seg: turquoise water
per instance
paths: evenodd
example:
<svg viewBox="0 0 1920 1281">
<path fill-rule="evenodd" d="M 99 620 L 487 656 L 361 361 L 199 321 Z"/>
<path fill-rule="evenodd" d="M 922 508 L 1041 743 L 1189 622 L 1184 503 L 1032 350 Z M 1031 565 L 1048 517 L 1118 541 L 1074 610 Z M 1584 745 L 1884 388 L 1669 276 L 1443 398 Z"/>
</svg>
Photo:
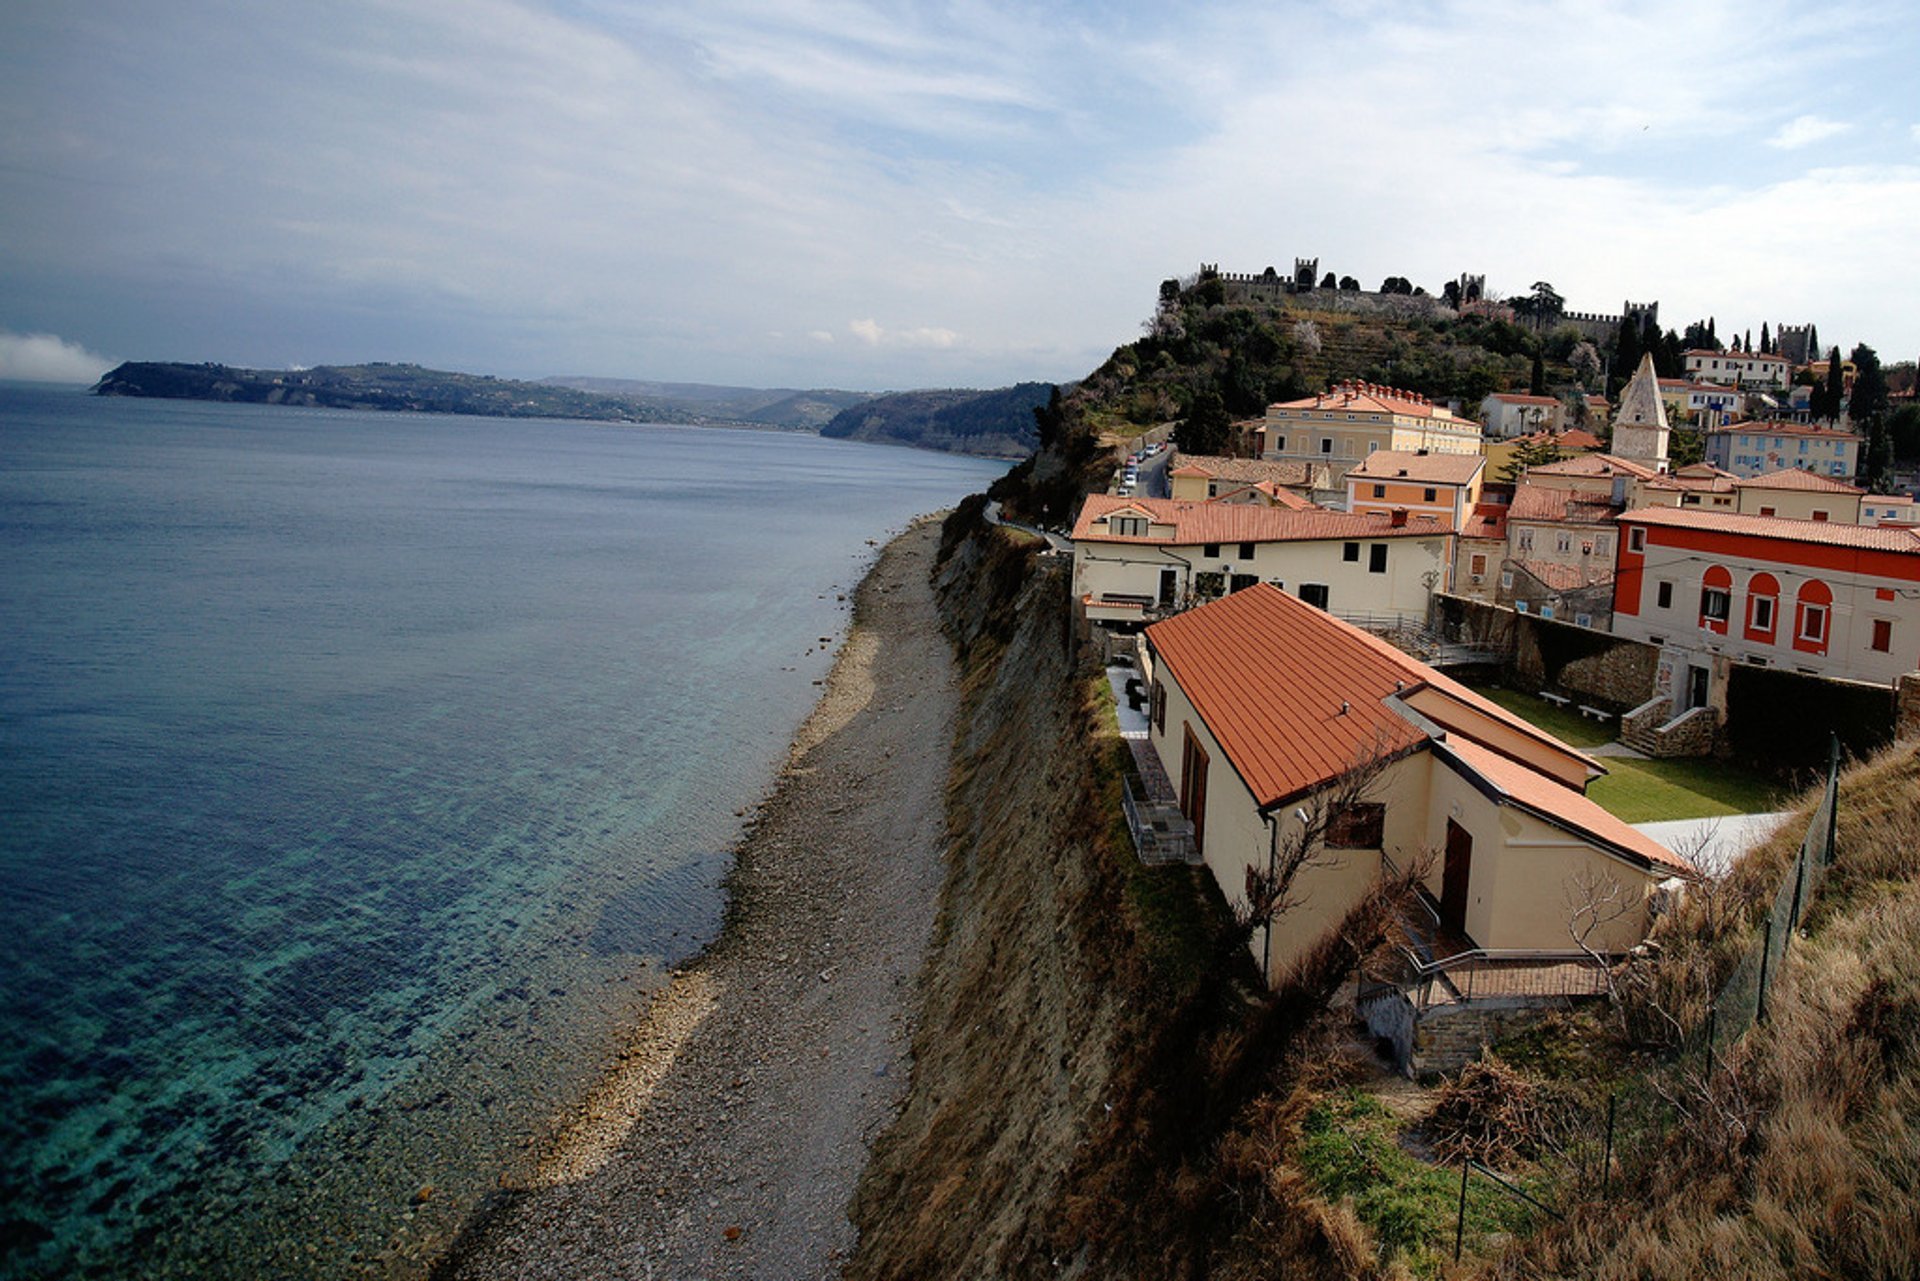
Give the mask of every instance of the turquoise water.
<svg viewBox="0 0 1920 1281">
<path fill-rule="evenodd" d="M 491 1187 L 523 1170 L 554 1115 L 600 1071 L 616 1028 L 664 971 L 714 935 L 727 850 L 814 697 L 872 540 L 987 483 L 999 464 L 773 433 L 386 415 L 113 399 L 0 383 L 0 893 L 8 905 L 0 952 L 0 1274 L 342 1275 L 381 1272 L 432 1251 Z"/>
</svg>

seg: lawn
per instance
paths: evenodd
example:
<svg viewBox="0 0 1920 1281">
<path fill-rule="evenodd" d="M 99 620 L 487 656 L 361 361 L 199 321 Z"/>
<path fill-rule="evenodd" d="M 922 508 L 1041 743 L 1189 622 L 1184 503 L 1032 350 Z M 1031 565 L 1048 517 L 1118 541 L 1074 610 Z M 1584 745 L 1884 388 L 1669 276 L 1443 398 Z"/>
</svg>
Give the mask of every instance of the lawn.
<svg viewBox="0 0 1920 1281">
<path fill-rule="evenodd" d="M 1778 808 L 1779 786 L 1766 777 L 1724 761 L 1707 758 L 1646 759 L 1607 757 L 1602 761 L 1610 773 L 1590 784 L 1587 796 L 1618 817 L 1631 823 L 1764 812 Z M 1615 741 L 1616 725 L 1598 723 L 1571 709 L 1562 709 L 1536 696 L 1497 686 L 1475 686 L 1476 692 L 1574 747 L 1593 748 Z"/>
</svg>

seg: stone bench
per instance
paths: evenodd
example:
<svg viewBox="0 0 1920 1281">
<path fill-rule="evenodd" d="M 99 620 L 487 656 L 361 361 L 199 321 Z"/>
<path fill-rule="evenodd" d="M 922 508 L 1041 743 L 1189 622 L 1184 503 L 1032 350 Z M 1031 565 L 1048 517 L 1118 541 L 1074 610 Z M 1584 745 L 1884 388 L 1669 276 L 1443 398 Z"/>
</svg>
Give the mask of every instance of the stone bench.
<svg viewBox="0 0 1920 1281">
<path fill-rule="evenodd" d="M 1589 705 L 1582 705 L 1578 708 L 1582 715 L 1592 718 L 1604 723 L 1614 718 L 1614 714 L 1604 709 Z"/>
<path fill-rule="evenodd" d="M 1539 692 L 1539 697 L 1559 707 L 1565 708 L 1570 705 L 1571 701 L 1569 697 L 1543 690 Z"/>
</svg>

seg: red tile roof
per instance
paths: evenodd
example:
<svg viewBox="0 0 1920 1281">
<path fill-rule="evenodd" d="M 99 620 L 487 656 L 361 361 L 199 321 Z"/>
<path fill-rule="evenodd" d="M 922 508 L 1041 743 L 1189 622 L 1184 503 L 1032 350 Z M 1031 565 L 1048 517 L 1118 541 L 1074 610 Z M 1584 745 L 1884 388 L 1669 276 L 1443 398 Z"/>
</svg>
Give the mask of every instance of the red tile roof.
<svg viewBox="0 0 1920 1281">
<path fill-rule="evenodd" d="M 1313 484 L 1313 466 L 1307 462 L 1263 459 L 1243 459 L 1176 452 L 1172 461 L 1176 471 L 1170 474 L 1202 475 L 1215 479 L 1252 483 L 1267 482 L 1282 486 L 1309 487 Z"/>
<path fill-rule="evenodd" d="M 1473 420 L 1456 418 L 1444 407 L 1435 405 L 1425 397 L 1409 391 L 1363 382 L 1347 382 L 1334 385 L 1325 393 L 1313 397 L 1271 405 L 1268 410 L 1339 410 L 1349 412 L 1368 412 L 1420 417 L 1433 417 L 1457 423 L 1464 427 L 1478 427 Z"/>
<path fill-rule="evenodd" d="M 1213 735 L 1260 807 L 1271 807 L 1318 788 L 1364 759 L 1415 750 L 1429 741 L 1428 733 L 1384 701 L 1425 684 L 1532 738 L 1599 768 L 1596 763 L 1488 700 L 1380 640 L 1264 582 L 1146 628 L 1147 640 Z"/>
<path fill-rule="evenodd" d="M 1516 393 L 1490 393 L 1482 400 L 1495 400 L 1510 404 L 1542 406 L 1556 406 L 1561 403 L 1557 398 L 1548 396 Z"/>
<path fill-rule="evenodd" d="M 1514 564 L 1551 590 L 1558 592 L 1572 591 L 1612 582 L 1615 576 L 1612 559 L 1597 558 L 1584 566 L 1544 560 L 1514 560 Z"/>
<path fill-rule="evenodd" d="M 1459 531 L 1462 537 L 1501 539 L 1505 538 L 1509 504 L 1481 502 L 1475 505 L 1464 527 Z"/>
<path fill-rule="evenodd" d="M 1867 491 L 1840 479 L 1819 475 L 1810 471 L 1792 468 L 1784 468 L 1737 481 L 1740 487 L 1785 491 L 1797 491 L 1860 495 Z"/>
<path fill-rule="evenodd" d="M 1485 456 L 1478 454 L 1467 454 L 1380 450 L 1372 453 L 1348 473 L 1349 479 L 1359 478 L 1372 481 L 1402 479 L 1421 484 L 1467 485 L 1485 466 Z"/>
<path fill-rule="evenodd" d="M 1689 875 L 1697 872 L 1692 864 L 1599 806 L 1585 795 L 1545 775 L 1502 756 L 1458 734 L 1448 734 L 1441 746 L 1496 788 L 1510 802 L 1557 826 L 1594 840 L 1638 862 L 1644 862 Z"/>
<path fill-rule="evenodd" d="M 1420 515 L 1394 527 L 1390 514 L 1354 514 L 1311 508 L 1301 510 L 1245 504 L 1183 501 L 1095 494 L 1086 497 L 1072 533 L 1073 540 L 1162 545 L 1405 537 L 1430 537 L 1451 532 L 1450 522 Z M 1146 516 L 1153 524 L 1172 525 L 1172 534 L 1117 535 L 1109 532 L 1109 516 L 1130 512 Z"/>
<path fill-rule="evenodd" d="M 1857 441 L 1863 439 L 1860 435 L 1835 429 L 1787 421 L 1743 420 L 1708 429 L 1702 435 L 1743 434 L 1800 438 Z"/>
<path fill-rule="evenodd" d="M 1595 524 L 1610 522 L 1622 509 L 1622 505 L 1612 503 L 1608 498 L 1539 485 L 1523 484 L 1516 489 L 1507 519 L 1562 523 Z"/>
<path fill-rule="evenodd" d="M 1834 521 L 1817 521 L 1747 515 L 1694 508 L 1668 508 L 1648 507 L 1625 512 L 1618 519 L 1623 525 L 1630 523 L 1658 527 L 1707 530 L 1723 533 L 1920 555 L 1920 532 L 1913 527 L 1863 526 Z"/>
<path fill-rule="evenodd" d="M 1569 459 L 1528 469 L 1529 476 L 1604 477 L 1624 475 L 1647 479 L 1660 474 L 1653 469 L 1637 462 L 1606 453 L 1580 455 Z"/>
</svg>

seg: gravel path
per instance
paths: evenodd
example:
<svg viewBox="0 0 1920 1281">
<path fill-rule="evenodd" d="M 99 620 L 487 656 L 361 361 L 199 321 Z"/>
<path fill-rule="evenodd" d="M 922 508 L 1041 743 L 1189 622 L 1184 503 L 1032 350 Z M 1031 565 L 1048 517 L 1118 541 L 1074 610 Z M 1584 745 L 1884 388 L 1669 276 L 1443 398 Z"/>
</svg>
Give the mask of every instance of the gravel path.
<svg viewBox="0 0 1920 1281">
<path fill-rule="evenodd" d="M 434 1275 L 463 1278 L 757 1278 L 769 1281 L 837 1276 L 855 1237 L 844 1212 L 872 1140 L 891 1119 L 908 1082 L 913 983 L 932 928 L 940 883 L 945 789 L 958 692 L 928 582 L 939 526 L 929 519 L 891 542 L 859 589 L 856 622 L 818 706 L 801 730 L 773 795 L 761 806 L 738 853 L 729 921 L 722 938 L 657 997 L 621 1055 L 622 1067 L 567 1120 L 562 1138 L 543 1158 L 535 1187 L 518 1191 L 462 1239 Z"/>
</svg>

